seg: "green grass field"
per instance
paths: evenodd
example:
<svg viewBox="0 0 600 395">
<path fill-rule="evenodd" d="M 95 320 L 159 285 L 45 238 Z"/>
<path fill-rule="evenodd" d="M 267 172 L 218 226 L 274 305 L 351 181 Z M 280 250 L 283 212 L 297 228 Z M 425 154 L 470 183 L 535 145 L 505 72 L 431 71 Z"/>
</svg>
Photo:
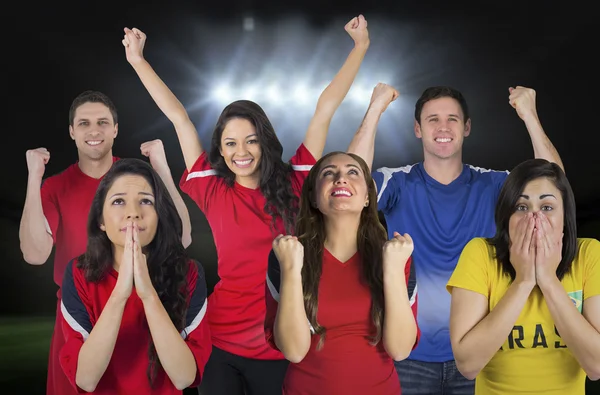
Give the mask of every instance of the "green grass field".
<svg viewBox="0 0 600 395">
<path fill-rule="evenodd" d="M 21 317 L 9 318 L 1 317 L 0 322 L 0 385 L 3 389 L 2 393 L 6 395 L 19 394 L 45 394 L 46 377 L 49 346 L 54 323 L 54 317 Z"/>
</svg>

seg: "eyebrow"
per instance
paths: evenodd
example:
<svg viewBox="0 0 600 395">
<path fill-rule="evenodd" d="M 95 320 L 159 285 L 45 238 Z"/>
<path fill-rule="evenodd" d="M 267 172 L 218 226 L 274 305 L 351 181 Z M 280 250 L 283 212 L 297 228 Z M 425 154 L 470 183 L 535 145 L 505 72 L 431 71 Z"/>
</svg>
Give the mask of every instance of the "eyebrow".
<svg viewBox="0 0 600 395">
<path fill-rule="evenodd" d="M 321 170 L 321 172 L 325 170 L 326 169 L 334 168 L 338 168 L 338 166 L 331 164 L 330 165 L 324 166 Z M 347 168 L 349 167 L 354 168 L 358 170 L 360 170 L 361 169 L 357 166 L 353 164 L 346 164 L 345 167 Z"/>
<path fill-rule="evenodd" d="M 539 198 L 540 200 L 544 199 L 548 197 L 551 197 L 555 199 L 557 198 L 552 194 L 541 194 Z M 529 200 L 530 198 L 530 196 L 529 195 L 521 194 L 519 197 Z"/>
<path fill-rule="evenodd" d="M 152 193 L 144 192 L 138 192 L 139 195 L 154 197 Z M 110 197 L 111 199 L 117 196 L 123 196 L 128 195 L 125 193 L 115 193 Z"/>
<path fill-rule="evenodd" d="M 85 121 L 89 121 L 89 119 L 87 118 L 79 118 L 81 119 L 77 119 L 77 122 Z M 103 120 L 110 121 L 108 117 L 102 117 L 98 118 L 98 120 Z"/>
<path fill-rule="evenodd" d="M 428 119 L 432 117 L 436 117 L 440 115 L 437 114 L 433 114 L 426 116 L 425 119 Z M 448 114 L 448 116 L 452 117 L 461 118 L 458 114 Z"/>
<path fill-rule="evenodd" d="M 253 134 L 246 136 L 245 139 L 252 138 L 250 137 L 255 137 L 258 135 L 254 134 Z M 228 137 L 223 140 L 236 140 L 233 138 Z"/>
</svg>

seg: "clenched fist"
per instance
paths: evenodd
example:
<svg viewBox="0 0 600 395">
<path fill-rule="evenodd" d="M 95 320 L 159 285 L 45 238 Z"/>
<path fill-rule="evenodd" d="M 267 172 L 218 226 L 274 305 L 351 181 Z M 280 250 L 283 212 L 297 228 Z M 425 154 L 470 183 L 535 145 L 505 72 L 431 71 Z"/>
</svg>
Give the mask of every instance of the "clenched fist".
<svg viewBox="0 0 600 395">
<path fill-rule="evenodd" d="M 126 56 L 127 61 L 131 64 L 134 64 L 142 60 L 143 60 L 143 50 L 145 43 L 146 39 L 146 35 L 140 30 L 136 28 L 131 29 L 127 28 L 124 28 L 124 37 L 122 41 L 125 48 Z"/>
<path fill-rule="evenodd" d="M 295 272 L 300 273 L 303 266 L 303 260 L 304 256 L 303 245 L 298 241 L 297 237 L 288 235 L 279 235 L 274 240 L 272 246 L 280 265 L 281 272 Z"/>
<path fill-rule="evenodd" d="M 368 47 L 370 42 L 367 27 L 367 22 L 363 15 L 359 15 L 358 17 L 355 17 L 346 24 L 345 27 L 346 32 L 348 33 L 355 42 L 355 46 L 364 47 Z"/>
<path fill-rule="evenodd" d="M 386 242 L 383 247 L 383 265 L 384 275 L 388 273 L 392 274 L 400 274 L 404 275 L 404 269 L 414 249 L 413 241 L 410 235 L 406 233 L 402 236 L 398 232 L 394 232 L 394 237 Z"/>
<path fill-rule="evenodd" d="M 536 114 L 536 94 L 535 90 L 521 86 L 517 86 L 516 88 L 509 88 L 509 102 L 511 106 L 515 109 L 519 117 L 524 120 L 528 117 Z"/>
<path fill-rule="evenodd" d="M 42 180 L 45 170 L 45 165 L 49 162 L 50 156 L 49 151 L 45 148 L 41 147 L 41 148 L 34 149 L 26 151 L 26 160 L 30 179 Z"/>
<path fill-rule="evenodd" d="M 371 98 L 370 107 L 379 109 L 383 113 L 387 108 L 389 104 L 397 99 L 399 95 L 398 91 L 391 86 L 383 83 L 378 83 L 374 89 Z"/>
<path fill-rule="evenodd" d="M 149 141 L 142 144 L 140 148 L 142 155 L 148 157 L 151 165 L 155 170 L 161 168 L 168 167 L 168 163 L 166 157 L 163 144 L 159 138 L 155 140 Z"/>
</svg>

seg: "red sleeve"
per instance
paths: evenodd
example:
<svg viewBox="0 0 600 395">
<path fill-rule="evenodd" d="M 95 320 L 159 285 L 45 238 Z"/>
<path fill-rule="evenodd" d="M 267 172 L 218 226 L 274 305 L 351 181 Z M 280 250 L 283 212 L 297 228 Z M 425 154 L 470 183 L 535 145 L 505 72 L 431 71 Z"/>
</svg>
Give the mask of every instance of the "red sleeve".
<svg viewBox="0 0 600 395">
<path fill-rule="evenodd" d="M 412 258 L 413 257 L 409 258 L 405 267 L 405 275 L 407 286 L 409 290 L 409 300 L 412 312 L 416 323 L 417 331 L 416 339 L 414 344 L 413 349 L 417 347 L 421 334 L 417 319 L 418 303 L 418 296 L 417 292 L 418 290 L 416 284 L 412 291 L 408 285 L 411 272 Z"/>
<path fill-rule="evenodd" d="M 84 281 L 81 271 L 75 267 L 75 261 L 70 261 L 66 267 L 62 285 L 61 304 L 61 313 L 63 317 L 62 324 L 62 329 L 65 340 L 64 344 L 59 352 L 59 358 L 61 367 L 72 386 L 76 389 L 78 393 L 85 393 L 87 392 L 78 387 L 75 380 L 80 349 L 92 330 L 92 322 L 89 312 L 89 302 L 85 292 Z"/>
<path fill-rule="evenodd" d="M 290 162 L 293 170 L 292 181 L 292 185 L 294 190 L 298 195 L 301 193 L 303 184 L 309 172 L 313 166 L 317 162 L 313 156 L 307 148 L 302 143 L 297 150 L 294 156 L 291 157 Z"/>
<path fill-rule="evenodd" d="M 185 170 L 180 180 L 180 187 L 182 191 L 192 198 L 204 214 L 210 209 L 210 198 L 216 194 L 218 196 L 218 189 L 226 186 L 221 177 L 218 176 L 216 171 L 210 166 L 207 153 L 203 152 L 199 157 L 192 167 L 191 171 Z"/>
<path fill-rule="evenodd" d="M 197 261 L 192 261 L 190 265 L 190 269 L 188 273 L 188 288 L 191 292 L 190 296 L 190 300 L 186 316 L 186 326 L 182 332 L 182 335 L 186 343 L 192 352 L 196 361 L 197 371 L 196 377 L 190 387 L 197 387 L 201 382 L 206 364 L 212 352 L 212 345 L 208 320 L 206 319 L 207 303 L 207 290 L 205 277 L 203 267 Z"/>
<path fill-rule="evenodd" d="M 280 270 L 279 263 L 272 249 L 268 259 L 268 267 L 267 271 L 265 296 L 266 304 L 266 314 L 264 326 L 266 342 L 274 349 L 280 351 L 276 345 L 273 332 L 274 328 L 274 324 L 277 312 L 279 299 L 280 275 Z"/>
<path fill-rule="evenodd" d="M 41 196 L 42 206 L 45 218 L 46 231 L 52 236 L 54 244 L 56 241 L 56 235 L 59 223 L 60 216 L 59 213 L 55 190 L 56 190 L 55 182 L 49 178 L 43 181 L 41 188 Z"/>
</svg>

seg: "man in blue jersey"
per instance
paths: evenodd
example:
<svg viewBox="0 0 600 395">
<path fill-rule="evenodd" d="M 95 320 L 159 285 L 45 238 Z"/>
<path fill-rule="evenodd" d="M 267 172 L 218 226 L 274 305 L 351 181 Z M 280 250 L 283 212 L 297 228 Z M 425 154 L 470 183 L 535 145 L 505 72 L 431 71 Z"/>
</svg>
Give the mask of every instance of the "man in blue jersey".
<svg viewBox="0 0 600 395">
<path fill-rule="evenodd" d="M 415 270 L 409 283 L 409 294 L 418 295 L 419 306 L 417 318 L 421 332 L 420 342 L 407 359 L 396 363 L 403 395 L 430 394 L 474 394 L 474 382 L 466 379 L 458 372 L 450 344 L 449 331 L 450 296 L 445 287 L 467 242 L 476 237 L 492 237 L 495 232 L 494 216 L 495 202 L 509 171 L 495 171 L 463 164 L 462 159 L 463 140 L 471 133 L 471 122 L 466 101 L 462 94 L 454 88 L 441 86 L 426 89 L 416 103 L 414 128 L 416 137 L 422 140 L 424 155 L 423 162 L 396 168 L 383 167 L 373 172 L 378 192 L 378 208 L 384 215 L 390 236 L 395 231 L 410 234 L 414 240 L 413 265 Z M 549 160 L 563 167 L 560 157 L 543 130 L 537 115 L 534 90 L 519 86 L 509 89 L 509 102 L 523 121 L 531 138 L 535 157 Z M 380 117 L 390 103 L 397 98 L 398 92 L 388 85 L 378 84 L 373 93 L 370 105 L 361 126 L 350 144 L 348 151 L 360 155 L 371 167 L 373 159 L 376 129 Z"/>
</svg>

